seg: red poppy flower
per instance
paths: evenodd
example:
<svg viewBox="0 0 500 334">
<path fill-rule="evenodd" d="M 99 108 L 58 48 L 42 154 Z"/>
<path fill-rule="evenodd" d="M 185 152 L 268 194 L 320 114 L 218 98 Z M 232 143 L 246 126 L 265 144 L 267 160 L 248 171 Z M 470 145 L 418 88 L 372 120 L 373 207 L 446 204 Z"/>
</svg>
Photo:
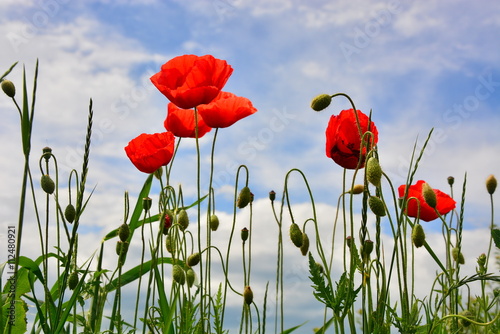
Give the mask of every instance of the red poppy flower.
<svg viewBox="0 0 500 334">
<path fill-rule="evenodd" d="M 358 166 L 361 150 L 361 140 L 354 111 L 352 109 L 348 110 L 342 110 L 338 116 L 331 116 L 326 132 L 326 155 L 343 168 L 354 169 Z M 373 139 L 372 144 L 375 145 L 378 141 L 378 132 L 374 123 L 370 121 L 368 116 L 358 110 L 357 111 L 362 133 L 369 131 L 373 132 Z M 364 147 L 362 152 L 360 168 L 364 168 L 365 156 L 368 148 Z"/>
<path fill-rule="evenodd" d="M 194 138 L 196 137 L 195 130 L 195 115 L 193 109 L 182 109 L 178 108 L 175 104 L 169 102 L 167 116 L 164 122 L 164 125 L 167 130 L 171 132 L 178 137 L 185 137 Z M 199 112 L 197 117 L 198 123 L 198 138 L 202 137 L 211 130 L 211 127 L 207 126 L 204 121 Z"/>
<path fill-rule="evenodd" d="M 197 110 L 207 125 L 213 128 L 224 128 L 230 126 L 239 120 L 257 112 L 257 108 L 254 108 L 250 100 L 246 98 L 235 96 L 234 94 L 227 92 L 221 92 L 211 103 L 199 106 Z"/>
<path fill-rule="evenodd" d="M 224 60 L 217 59 L 210 55 L 201 56 L 191 55 L 184 55 L 173 58 L 162 66 L 160 71 L 151 77 L 151 81 L 157 88 L 162 93 L 172 102 L 180 108 L 189 109 L 202 104 L 210 103 L 219 93 L 227 81 L 233 70 L 231 66 Z"/>
<path fill-rule="evenodd" d="M 125 149 L 127 155 L 137 169 L 145 173 L 152 173 L 162 166 L 167 165 L 173 157 L 174 147 L 175 136 L 170 132 L 163 132 L 165 133 L 146 134 L 142 134 L 129 142 Z"/>
<path fill-rule="evenodd" d="M 405 214 L 411 217 L 418 217 L 418 205 L 420 204 L 420 219 L 426 221 L 431 221 L 439 217 L 433 208 L 432 208 L 425 202 L 422 191 L 422 187 L 425 181 L 420 180 L 415 184 L 409 186 L 407 198 L 409 198 Z M 455 208 L 456 202 L 448 195 L 437 189 L 433 189 L 436 195 L 437 201 L 436 209 L 440 215 L 445 215 Z M 398 189 L 400 199 L 405 195 L 406 186 L 402 184 Z M 418 199 L 419 204 L 417 202 Z"/>
</svg>

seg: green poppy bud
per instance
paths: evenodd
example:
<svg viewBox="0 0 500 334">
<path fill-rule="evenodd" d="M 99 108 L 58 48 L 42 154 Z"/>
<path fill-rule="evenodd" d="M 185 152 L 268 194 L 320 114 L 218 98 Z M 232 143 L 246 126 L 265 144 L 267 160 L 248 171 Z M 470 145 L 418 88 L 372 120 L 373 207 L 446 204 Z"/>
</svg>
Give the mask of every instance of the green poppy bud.
<svg viewBox="0 0 500 334">
<path fill-rule="evenodd" d="M 302 233 L 302 245 L 300 246 L 300 250 L 303 256 L 305 256 L 308 254 L 309 244 L 309 239 L 307 234 L 306 233 Z"/>
<path fill-rule="evenodd" d="M 418 248 L 424 245 L 425 239 L 425 233 L 423 227 L 422 228 L 421 224 L 415 224 L 412 229 L 412 234 L 411 236 L 414 246 Z"/>
<path fill-rule="evenodd" d="M 368 203 L 371 210 L 374 214 L 380 217 L 382 217 L 386 215 L 385 205 L 381 199 L 375 196 L 370 196 L 368 200 Z"/>
<path fill-rule="evenodd" d="M 374 245 L 373 241 L 369 240 L 365 240 L 362 246 L 360 251 L 362 258 L 366 260 L 369 259 L 369 256 L 373 250 L 374 246 Z"/>
<path fill-rule="evenodd" d="M 315 262 L 315 264 L 320 274 L 323 274 L 324 272 L 324 268 L 322 264 L 318 262 Z"/>
<path fill-rule="evenodd" d="M 218 229 L 219 225 L 219 220 L 217 215 L 213 214 L 214 215 L 211 215 L 209 224 L 212 231 L 216 231 Z"/>
<path fill-rule="evenodd" d="M 73 223 L 75 219 L 76 215 L 76 211 L 75 207 L 71 204 L 68 204 L 65 209 L 64 214 L 65 218 L 69 223 Z"/>
<path fill-rule="evenodd" d="M 491 195 L 495 192 L 497 185 L 497 181 L 494 175 L 490 175 L 486 180 L 486 187 L 489 194 Z"/>
<path fill-rule="evenodd" d="M 330 105 L 332 98 L 330 95 L 326 94 L 320 94 L 313 99 L 311 103 L 311 108 L 316 111 L 321 111 L 325 109 Z"/>
<path fill-rule="evenodd" d="M 351 248 L 352 243 L 354 242 L 354 238 L 351 236 L 347 236 L 346 239 L 346 244 L 348 248 Z"/>
<path fill-rule="evenodd" d="M 188 268 L 186 271 L 186 282 L 188 286 L 188 287 L 192 287 L 194 283 L 196 275 L 195 274 L 194 270 L 192 268 Z"/>
<path fill-rule="evenodd" d="M 172 254 L 174 254 L 175 249 L 174 246 L 174 239 L 171 233 L 169 233 L 166 237 L 165 242 L 165 246 L 168 252 Z"/>
<path fill-rule="evenodd" d="M 118 235 L 120 239 L 122 242 L 127 241 L 130 234 L 130 230 L 129 226 L 125 223 L 123 223 L 120 227 L 118 231 Z"/>
<path fill-rule="evenodd" d="M 242 188 L 237 199 L 237 207 L 241 209 L 245 207 L 252 201 L 252 197 L 253 197 L 249 188 L 250 187 L 245 187 L 243 188 Z"/>
<path fill-rule="evenodd" d="M 452 249 L 452 256 L 454 260 L 460 264 L 465 264 L 465 260 L 463 255 L 460 251 L 458 247 L 456 247 Z"/>
<path fill-rule="evenodd" d="M 44 175 L 42 175 L 41 180 L 41 187 L 47 194 L 51 194 L 54 192 L 55 188 L 55 184 L 54 182 L 48 174 Z"/>
<path fill-rule="evenodd" d="M 245 303 L 248 305 L 252 304 L 253 300 L 253 292 L 250 287 L 251 286 L 246 286 L 244 289 L 243 295 Z"/>
<path fill-rule="evenodd" d="M 174 265 L 172 270 L 173 280 L 179 284 L 182 285 L 185 283 L 186 279 L 185 272 L 182 268 L 181 266 L 176 264 L 177 265 Z"/>
<path fill-rule="evenodd" d="M 1 83 L 1 87 L 5 94 L 10 97 L 13 98 L 15 95 L 16 91 L 15 86 L 12 81 L 8 80 L 3 80 Z"/>
<path fill-rule="evenodd" d="M 358 185 L 354 185 L 352 189 L 348 192 L 351 194 L 355 194 L 354 195 L 363 193 L 364 189 L 364 185 L 360 184 L 356 184 Z"/>
<path fill-rule="evenodd" d="M 196 266 L 200 261 L 201 257 L 199 252 L 192 254 L 188 257 L 187 261 L 187 265 L 190 267 Z"/>
<path fill-rule="evenodd" d="M 366 166 L 366 176 L 367 180 L 375 186 L 378 187 L 381 185 L 382 170 L 379 163 L 378 159 L 372 156 L 368 160 Z"/>
<path fill-rule="evenodd" d="M 299 226 L 295 223 L 292 223 L 290 227 L 289 234 L 292 241 L 296 247 L 300 248 L 302 245 L 303 240 L 302 231 L 301 231 Z"/>
<path fill-rule="evenodd" d="M 182 209 L 179 213 L 177 219 L 178 222 L 180 226 L 180 229 L 183 231 L 188 227 L 189 223 L 189 218 L 187 213 L 186 210 Z"/>
<path fill-rule="evenodd" d="M 78 284 L 79 282 L 79 280 L 78 273 L 75 271 L 71 273 L 68 279 L 68 286 L 70 290 L 74 290 Z"/>
<path fill-rule="evenodd" d="M 244 243 L 248 238 L 249 236 L 249 231 L 246 227 L 241 230 L 241 238 Z"/>
<path fill-rule="evenodd" d="M 436 208 L 437 202 L 437 197 L 435 191 L 431 188 L 429 184 L 425 182 L 422 186 L 422 194 L 426 203 L 432 208 Z"/>
</svg>

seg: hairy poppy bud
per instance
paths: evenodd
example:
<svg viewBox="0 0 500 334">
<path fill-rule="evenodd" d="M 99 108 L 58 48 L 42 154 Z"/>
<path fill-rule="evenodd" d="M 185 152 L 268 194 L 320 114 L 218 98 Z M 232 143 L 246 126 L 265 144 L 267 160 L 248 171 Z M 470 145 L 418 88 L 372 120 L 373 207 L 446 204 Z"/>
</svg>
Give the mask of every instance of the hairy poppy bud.
<svg viewBox="0 0 500 334">
<path fill-rule="evenodd" d="M 375 196 L 370 196 L 368 200 L 368 203 L 371 210 L 374 214 L 380 217 L 382 217 L 386 215 L 385 205 L 381 199 Z"/>
<path fill-rule="evenodd" d="M 272 190 L 269 192 L 269 198 L 271 201 L 272 202 L 275 200 L 276 196 L 276 192 Z"/>
<path fill-rule="evenodd" d="M 448 180 L 448 183 L 451 187 L 454 183 L 454 177 L 452 176 L 450 176 L 446 179 Z"/>
<path fill-rule="evenodd" d="M 41 187 L 47 194 L 51 194 L 54 192 L 55 188 L 55 184 L 54 182 L 48 174 L 44 174 L 46 175 L 42 175 L 41 180 Z"/>
<path fill-rule="evenodd" d="M 152 205 L 152 199 L 148 197 L 144 197 L 146 198 L 143 198 L 143 207 L 144 211 L 148 212 L 150 209 Z"/>
<path fill-rule="evenodd" d="M 196 275 L 195 274 L 194 270 L 192 268 L 188 268 L 186 271 L 186 282 L 188 286 L 188 287 L 192 287 L 194 283 Z"/>
<path fill-rule="evenodd" d="M 116 253 L 117 255 L 121 255 L 122 253 L 126 253 L 128 252 L 128 248 L 129 244 L 127 241 L 123 241 L 119 240 L 116 245 Z"/>
<path fill-rule="evenodd" d="M 463 255 L 460 251 L 458 247 L 456 247 L 452 249 L 452 256 L 454 260 L 458 263 L 463 265 L 465 262 L 464 256 Z"/>
<path fill-rule="evenodd" d="M 422 186 L 422 194 L 426 203 L 432 208 L 436 208 L 437 202 L 437 197 L 435 191 L 431 188 L 429 184 L 425 182 Z"/>
<path fill-rule="evenodd" d="M 213 214 L 214 215 L 211 215 L 209 223 L 210 227 L 210 228 L 212 231 L 216 231 L 218 229 L 219 225 L 219 220 L 217 215 Z"/>
<path fill-rule="evenodd" d="M 248 238 L 249 236 L 249 231 L 245 226 L 241 231 L 241 238 L 244 243 Z"/>
<path fill-rule="evenodd" d="M 118 234 L 121 241 L 127 241 L 130 234 L 130 230 L 129 226 L 125 223 L 123 223 L 120 227 L 118 231 Z"/>
<path fill-rule="evenodd" d="M 364 189 L 364 185 L 360 184 L 356 184 L 358 185 L 354 185 L 352 189 L 348 192 L 351 194 L 355 194 L 354 195 L 363 193 Z"/>
<path fill-rule="evenodd" d="M 307 234 L 306 233 L 302 233 L 302 245 L 300 246 L 300 250 L 303 256 L 305 256 L 308 254 L 309 244 L 309 239 Z"/>
<path fill-rule="evenodd" d="M 185 282 L 186 278 L 185 273 L 181 266 L 176 264 L 176 265 L 173 266 L 172 273 L 174 281 L 181 285 L 183 285 Z"/>
<path fill-rule="evenodd" d="M 188 257 L 187 261 L 187 265 L 190 267 L 196 266 L 200 261 L 201 257 L 199 252 L 192 254 Z"/>
<path fill-rule="evenodd" d="M 321 272 L 321 275 L 324 271 L 324 268 L 322 264 L 318 262 L 315 262 L 315 266 L 316 266 L 320 274 Z"/>
<path fill-rule="evenodd" d="M 495 192 L 497 185 L 497 181 L 494 175 L 490 175 L 486 180 L 486 187 L 489 194 L 491 195 Z"/>
<path fill-rule="evenodd" d="M 251 286 L 246 286 L 244 289 L 243 295 L 245 303 L 248 305 L 252 304 L 253 300 L 253 292 L 250 287 Z"/>
<path fill-rule="evenodd" d="M 320 94 L 312 100 L 311 104 L 311 108 L 316 111 L 321 111 L 325 109 L 330 105 L 332 98 L 330 95 L 326 94 Z"/>
<path fill-rule="evenodd" d="M 425 239 L 425 233 L 421 224 L 415 224 L 413 227 L 411 236 L 414 246 L 418 248 L 424 245 Z"/>
<path fill-rule="evenodd" d="M 1 87 L 5 94 L 10 97 L 13 98 L 15 95 L 16 91 L 15 86 L 12 81 L 8 80 L 3 80 L 1 83 Z"/>
<path fill-rule="evenodd" d="M 180 226 L 180 229 L 183 231 L 188 227 L 189 223 L 189 218 L 187 213 L 186 210 L 182 209 L 179 213 L 177 219 L 178 222 Z"/>
<path fill-rule="evenodd" d="M 76 211 L 75 207 L 71 204 L 68 204 L 65 209 L 64 214 L 65 218 L 69 223 L 73 223 L 76 216 Z"/>
<path fill-rule="evenodd" d="M 366 166 L 366 176 L 367 180 L 375 186 L 378 187 L 381 185 L 382 170 L 379 163 L 378 159 L 372 156 L 368 160 Z"/>
<path fill-rule="evenodd" d="M 374 246 L 374 245 L 373 241 L 369 240 L 365 240 L 362 246 L 360 251 L 361 255 L 365 260 L 369 259 L 369 256 L 373 250 Z"/>
<path fill-rule="evenodd" d="M 253 197 L 249 188 L 250 187 L 243 187 L 240 192 L 236 202 L 237 206 L 237 207 L 241 209 L 245 207 L 251 202 L 252 198 Z"/>
<path fill-rule="evenodd" d="M 78 273 L 75 271 L 71 273 L 68 279 L 68 286 L 70 290 L 74 290 L 78 284 L 79 280 Z"/>
<path fill-rule="evenodd" d="M 303 240 L 302 233 L 299 226 L 295 223 L 292 223 L 290 227 L 289 234 L 291 239 L 295 246 L 300 248 L 302 245 Z"/>
</svg>

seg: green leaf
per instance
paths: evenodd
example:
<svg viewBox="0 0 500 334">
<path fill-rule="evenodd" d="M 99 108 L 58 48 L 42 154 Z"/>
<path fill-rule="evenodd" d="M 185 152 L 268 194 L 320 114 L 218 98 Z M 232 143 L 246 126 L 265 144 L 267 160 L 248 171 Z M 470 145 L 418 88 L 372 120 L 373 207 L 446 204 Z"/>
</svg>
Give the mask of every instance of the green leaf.
<svg viewBox="0 0 500 334">
<path fill-rule="evenodd" d="M 496 247 L 500 249 L 500 229 L 492 229 L 491 234 L 492 237 L 496 246 Z"/>
<path fill-rule="evenodd" d="M 314 260 L 313 256 L 309 252 L 309 270 L 311 275 L 309 277 L 313 283 L 312 287 L 315 291 L 313 293 L 317 300 L 321 302 L 327 306 L 327 307 L 331 308 L 334 303 L 334 296 L 331 287 L 326 285 L 324 278 L 319 266 Z"/>
<path fill-rule="evenodd" d="M 10 73 L 17 64 L 19 62 L 15 62 L 0 78 L 0 81 L 2 81 L 6 76 L 10 74 Z"/>
<path fill-rule="evenodd" d="M 27 331 L 26 313 L 28 308 L 25 302 L 19 299 L 20 300 L 15 300 L 13 304 L 9 303 L 2 305 L 2 315 L 3 319 L 1 319 L 0 324 L 5 324 L 5 329 L 1 327 L 2 333 L 20 334 L 28 332 Z M 14 313 L 11 313 L 13 309 Z M 12 329 L 9 331 L 9 327 Z M 9 316 L 12 315 L 12 317 Z"/>
</svg>

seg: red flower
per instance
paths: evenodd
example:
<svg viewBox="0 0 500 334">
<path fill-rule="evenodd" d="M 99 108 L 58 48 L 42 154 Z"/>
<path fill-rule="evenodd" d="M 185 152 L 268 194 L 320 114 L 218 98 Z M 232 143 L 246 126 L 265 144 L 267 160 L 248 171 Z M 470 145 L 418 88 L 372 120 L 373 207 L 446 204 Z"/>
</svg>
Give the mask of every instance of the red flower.
<svg viewBox="0 0 500 334">
<path fill-rule="evenodd" d="M 171 132 L 178 137 L 185 137 L 194 138 L 196 137 L 195 130 L 195 117 L 193 109 L 182 109 L 178 108 L 175 104 L 169 102 L 167 116 L 164 122 L 164 125 L 167 130 Z M 197 117 L 198 123 L 198 138 L 202 137 L 211 130 L 211 127 L 207 126 L 204 121 L 199 112 Z"/>
<path fill-rule="evenodd" d="M 182 109 L 189 109 L 204 104 L 210 103 L 219 93 L 227 81 L 233 70 L 231 66 L 224 60 L 217 59 L 210 55 L 201 56 L 191 55 L 184 55 L 173 58 L 162 66 L 160 71 L 151 77 L 151 81 L 157 88 L 162 93 L 172 102 Z"/>
<path fill-rule="evenodd" d="M 230 126 L 239 120 L 257 112 L 257 108 L 254 108 L 250 100 L 246 98 L 235 96 L 234 94 L 227 92 L 221 92 L 211 103 L 199 106 L 198 111 L 207 125 L 213 128 L 224 128 Z"/>
<path fill-rule="evenodd" d="M 326 153 L 327 157 L 332 158 L 339 166 L 349 169 L 354 169 L 358 166 L 358 162 L 360 157 L 361 143 L 361 139 L 358 128 L 354 111 L 352 109 L 348 110 L 342 110 L 338 116 L 331 116 L 326 132 Z M 360 126 L 363 133 L 370 131 L 373 133 L 373 137 L 372 146 L 378 142 L 378 132 L 374 123 L 369 120 L 368 116 L 357 110 Z M 364 147 L 362 154 L 362 160 L 359 167 L 363 169 L 365 161 L 365 156 L 368 148 Z"/>
<path fill-rule="evenodd" d="M 405 213 L 411 217 L 418 217 L 418 207 L 417 198 L 420 205 L 420 219 L 426 221 L 431 221 L 439 217 L 433 208 L 432 208 L 425 202 L 422 191 L 422 187 L 425 182 L 426 181 L 420 180 L 415 184 L 409 186 L 407 197 L 409 199 Z M 440 215 L 444 215 L 454 209 L 457 203 L 448 195 L 437 189 L 433 189 L 437 198 L 437 202 L 436 209 Z M 402 184 L 398 189 L 400 199 L 405 195 L 406 186 Z"/>
<path fill-rule="evenodd" d="M 163 132 L 165 133 L 146 134 L 142 134 L 130 141 L 128 145 L 125 148 L 126 154 L 137 169 L 145 173 L 152 173 L 161 167 L 169 163 L 173 155 L 175 136 L 170 132 Z"/>
</svg>

